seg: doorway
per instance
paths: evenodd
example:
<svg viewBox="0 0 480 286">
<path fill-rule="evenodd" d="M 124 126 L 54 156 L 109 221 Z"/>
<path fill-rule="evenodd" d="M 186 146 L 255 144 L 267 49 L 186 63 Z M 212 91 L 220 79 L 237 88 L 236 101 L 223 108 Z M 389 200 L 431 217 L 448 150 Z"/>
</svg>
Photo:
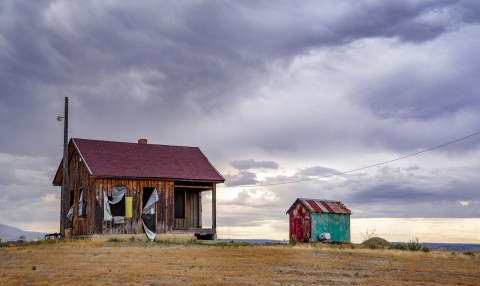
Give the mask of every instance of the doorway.
<svg viewBox="0 0 480 286">
<path fill-rule="evenodd" d="M 144 227 L 144 232 L 148 232 L 155 233 L 156 231 L 156 224 L 157 220 L 156 215 L 156 202 L 154 192 L 156 192 L 156 189 L 152 187 L 144 187 L 142 194 L 142 207 L 141 209 L 142 215 L 141 215 Z"/>
</svg>

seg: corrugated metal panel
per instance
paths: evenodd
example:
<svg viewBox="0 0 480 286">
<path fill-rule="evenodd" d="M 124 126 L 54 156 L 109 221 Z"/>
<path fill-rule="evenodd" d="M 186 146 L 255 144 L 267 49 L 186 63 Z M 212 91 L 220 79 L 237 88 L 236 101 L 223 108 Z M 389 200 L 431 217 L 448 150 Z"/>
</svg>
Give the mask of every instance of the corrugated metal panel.
<svg viewBox="0 0 480 286">
<path fill-rule="evenodd" d="M 351 212 L 343 203 L 339 201 L 321 200 L 314 199 L 298 198 L 292 206 L 287 213 L 289 213 L 294 205 L 299 201 L 306 207 L 307 207 L 310 212 L 332 213 L 345 214 L 351 214 Z"/>
<path fill-rule="evenodd" d="M 331 237 L 330 241 L 337 242 L 350 242 L 350 214 L 320 213 L 311 213 L 311 236 L 310 241 L 319 241 L 319 235 L 326 232 L 330 233 Z"/>
<path fill-rule="evenodd" d="M 302 243 L 305 239 L 309 239 L 311 234 L 311 220 L 310 213 L 306 207 L 302 203 L 297 203 L 293 208 L 289 214 L 289 218 L 290 222 L 289 227 L 289 240 L 295 240 Z"/>
</svg>

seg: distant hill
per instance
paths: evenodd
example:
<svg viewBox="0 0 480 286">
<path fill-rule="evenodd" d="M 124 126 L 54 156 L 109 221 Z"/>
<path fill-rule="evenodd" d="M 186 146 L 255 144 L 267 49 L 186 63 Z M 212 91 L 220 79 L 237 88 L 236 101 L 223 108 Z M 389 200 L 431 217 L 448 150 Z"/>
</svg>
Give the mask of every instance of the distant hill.
<svg viewBox="0 0 480 286">
<path fill-rule="evenodd" d="M 44 236 L 47 233 L 39 232 L 25 231 L 21 229 L 14 227 L 2 224 L 0 224 L 0 238 L 2 242 L 11 241 L 16 241 L 24 237 L 23 241 L 24 240 L 29 241 L 37 239 L 43 240 Z"/>
</svg>

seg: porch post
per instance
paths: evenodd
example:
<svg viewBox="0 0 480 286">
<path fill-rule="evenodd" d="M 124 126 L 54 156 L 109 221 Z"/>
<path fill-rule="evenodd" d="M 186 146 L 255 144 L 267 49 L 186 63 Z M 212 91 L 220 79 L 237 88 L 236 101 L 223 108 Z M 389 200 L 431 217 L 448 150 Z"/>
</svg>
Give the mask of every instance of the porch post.
<svg viewBox="0 0 480 286">
<path fill-rule="evenodd" d="M 212 229 L 214 229 L 216 233 L 216 185 L 215 183 L 214 183 L 212 183 Z"/>
<path fill-rule="evenodd" d="M 198 193 L 198 228 L 202 228 L 202 193 L 200 190 Z"/>
</svg>

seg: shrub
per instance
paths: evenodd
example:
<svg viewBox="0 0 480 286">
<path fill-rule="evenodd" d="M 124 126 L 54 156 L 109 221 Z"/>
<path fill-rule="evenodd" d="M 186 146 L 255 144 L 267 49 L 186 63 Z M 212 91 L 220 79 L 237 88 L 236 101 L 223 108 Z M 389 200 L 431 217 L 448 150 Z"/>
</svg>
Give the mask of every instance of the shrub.
<svg viewBox="0 0 480 286">
<path fill-rule="evenodd" d="M 36 271 L 36 266 L 34 264 L 32 267 L 33 272 L 34 271 Z"/>
<path fill-rule="evenodd" d="M 111 242 L 121 242 L 121 240 L 117 238 L 110 238 L 106 241 Z"/>
<path fill-rule="evenodd" d="M 409 242 L 407 244 L 407 249 L 411 251 L 418 251 L 422 249 L 422 247 L 419 241 L 418 237 L 414 237 L 413 239 L 409 240 Z"/>
<path fill-rule="evenodd" d="M 475 256 L 475 254 L 473 252 L 469 251 L 465 252 L 464 251 L 464 255 L 471 256 Z"/>
<path fill-rule="evenodd" d="M 420 251 L 420 250 L 425 253 L 430 252 L 430 249 L 427 247 L 421 245 L 417 236 L 412 239 L 408 241 L 410 242 L 404 243 L 392 243 L 389 248 L 389 249 L 402 250 L 407 251 L 405 250 L 414 251 Z"/>
<path fill-rule="evenodd" d="M 289 242 L 291 244 L 289 245 L 295 246 L 297 244 L 297 240 L 295 236 L 292 236 Z"/>
<path fill-rule="evenodd" d="M 406 244 L 402 243 L 392 243 L 389 248 L 389 249 L 400 250 L 407 250 Z"/>
<path fill-rule="evenodd" d="M 360 233 L 362 236 L 364 241 L 368 240 L 372 238 L 376 235 L 376 229 L 371 230 L 370 232 L 368 228 L 367 229 L 365 232 L 365 233 L 360 232 Z"/>
</svg>

